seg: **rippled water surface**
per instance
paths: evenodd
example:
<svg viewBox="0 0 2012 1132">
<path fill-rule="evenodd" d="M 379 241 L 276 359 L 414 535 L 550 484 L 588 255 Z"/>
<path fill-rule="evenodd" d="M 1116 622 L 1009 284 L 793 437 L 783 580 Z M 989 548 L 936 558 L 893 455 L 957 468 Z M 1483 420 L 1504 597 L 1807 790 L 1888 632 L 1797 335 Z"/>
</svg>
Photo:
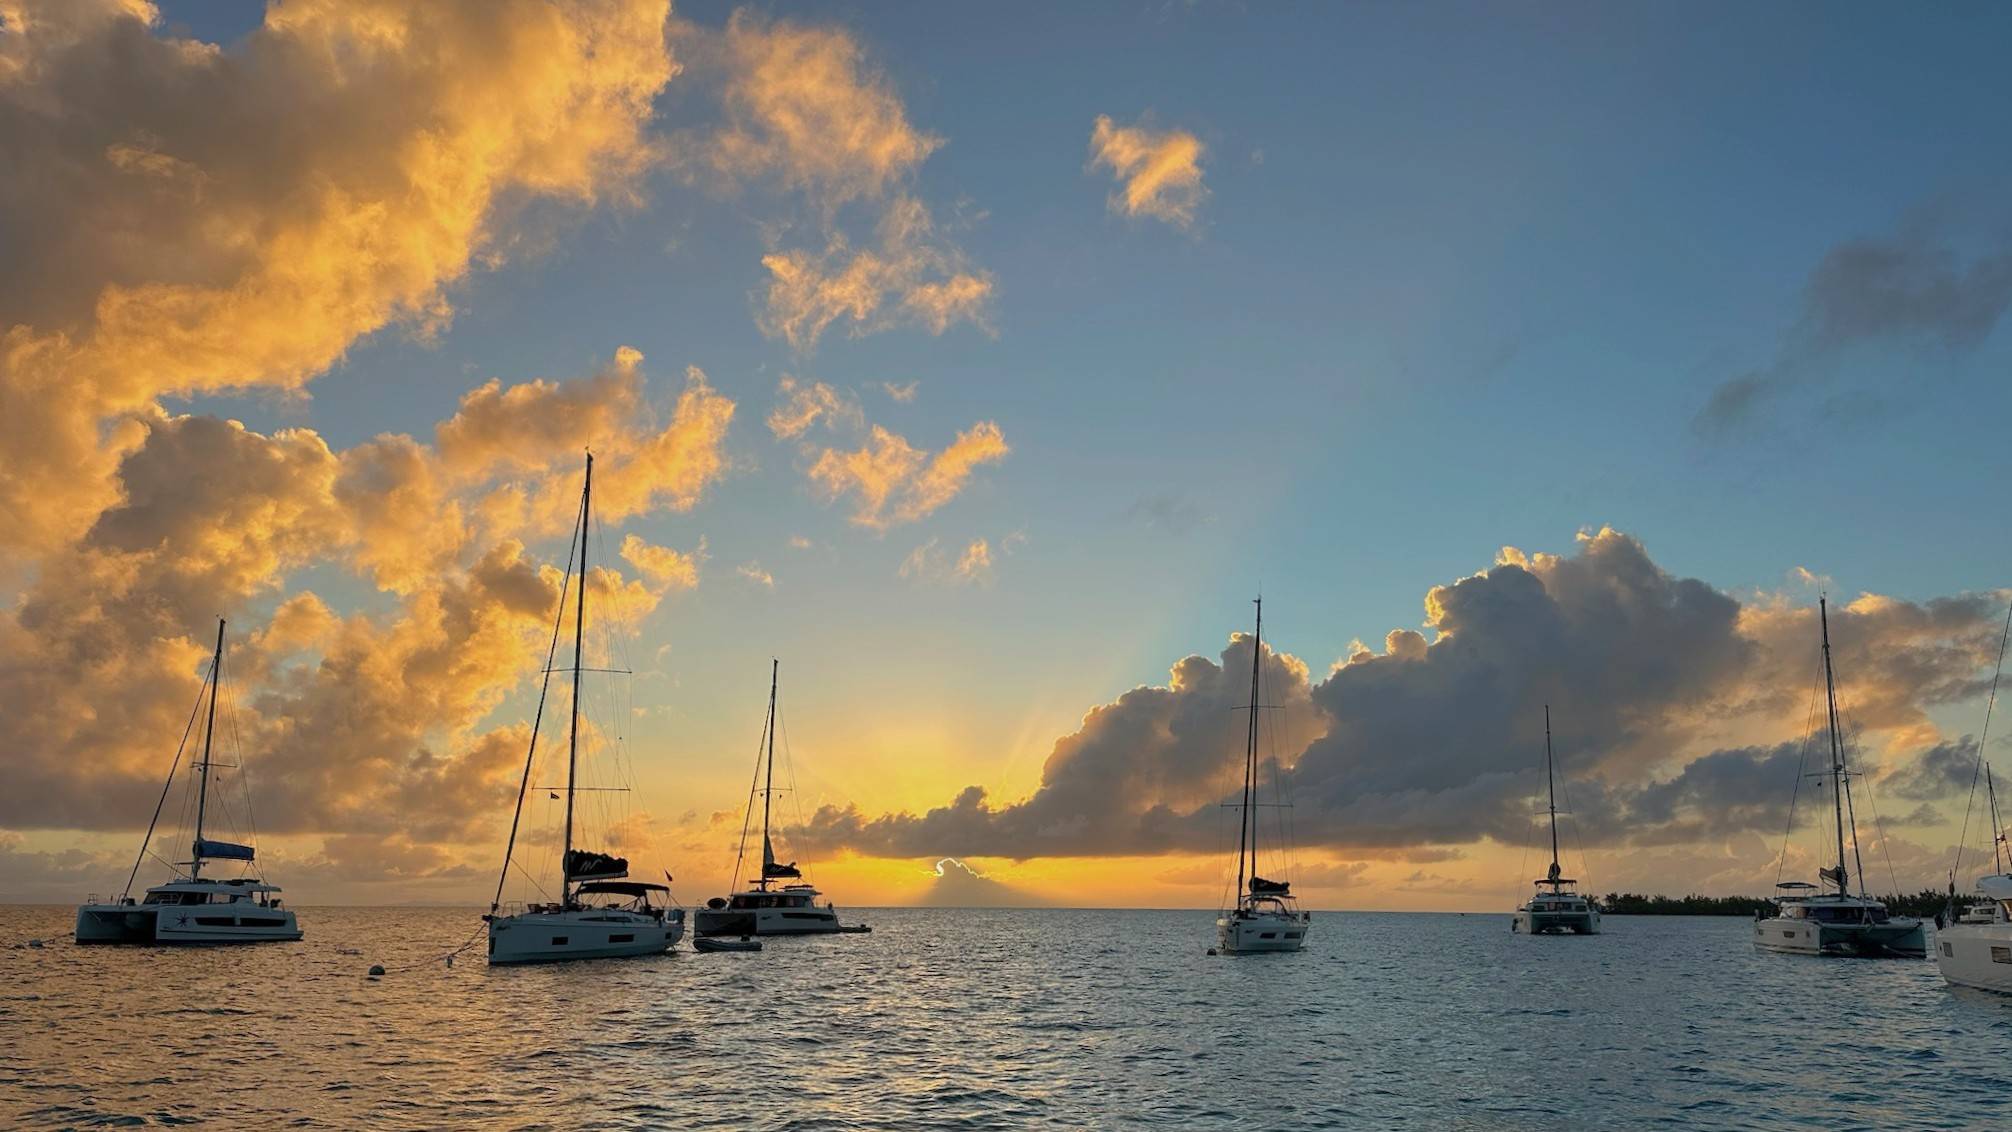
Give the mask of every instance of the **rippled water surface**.
<svg viewBox="0 0 2012 1132">
<path fill-rule="evenodd" d="M 70 909 L 9 907 L 0 909 L 0 1115 L 9 1127 L 219 1122 L 246 1127 L 552 1127 L 664 1128 L 1380 1127 L 1408 1117 L 1441 1127 L 2012 1127 L 2012 999 L 1947 989 L 1931 962 L 1826 960 L 1755 953 L 1742 919 L 1610 918 L 1603 937 L 1530 939 L 1509 934 L 1507 916 L 1318 913 L 1308 951 L 1293 956 L 1209 957 L 1210 912 L 867 910 L 873 935 L 768 941 L 766 951 L 487 970 L 478 944 L 451 968 L 437 959 L 480 927 L 474 911 L 302 908 L 305 942 L 225 950 L 78 948 L 65 941 Z"/>
</svg>

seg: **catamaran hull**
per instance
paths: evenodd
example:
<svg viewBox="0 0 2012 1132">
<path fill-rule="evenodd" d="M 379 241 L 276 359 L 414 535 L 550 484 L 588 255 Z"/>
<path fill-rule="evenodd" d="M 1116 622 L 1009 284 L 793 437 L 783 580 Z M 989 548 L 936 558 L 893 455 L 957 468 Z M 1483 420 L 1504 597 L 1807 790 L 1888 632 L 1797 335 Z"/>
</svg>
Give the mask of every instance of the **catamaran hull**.
<svg viewBox="0 0 2012 1132">
<path fill-rule="evenodd" d="M 1600 913 L 1590 910 L 1583 913 L 1535 913 L 1519 909 L 1512 918 L 1512 933 L 1533 935 L 1556 934 L 1600 934 Z"/>
<path fill-rule="evenodd" d="M 198 910 L 168 906 L 150 907 L 139 905 L 84 905 L 79 908 L 75 939 L 79 944 L 187 945 L 198 946 L 297 941 L 303 937 L 293 912 L 285 910 L 238 911 L 215 907 Z"/>
<path fill-rule="evenodd" d="M 1954 924 L 1937 931 L 1937 965 L 1943 977 L 1953 985 L 2001 993 L 2012 994 L 2012 925 L 2002 924 L 1974 925 Z"/>
<path fill-rule="evenodd" d="M 1898 920 L 1883 924 L 1828 924 L 1813 920 L 1773 918 L 1755 921 L 1753 943 L 1763 950 L 1792 954 L 1878 958 L 1925 958 L 1927 953 L 1925 928 L 1918 921 Z"/>
<path fill-rule="evenodd" d="M 490 918 L 488 937 L 488 961 L 491 966 L 648 956 L 667 953 L 684 935 L 683 910 L 674 908 L 663 919 L 634 913 L 593 909 L 573 912 L 535 913 Z"/>
<path fill-rule="evenodd" d="M 130 905 L 87 905 L 78 908 L 74 939 L 78 944 L 116 944 L 149 945 L 154 943 L 156 909 Z"/>
<path fill-rule="evenodd" d="M 1218 951 L 1227 954 L 1300 951 L 1303 947 L 1305 935 L 1310 925 L 1310 917 L 1303 914 L 1297 916 L 1263 916 L 1218 918 Z"/>
<path fill-rule="evenodd" d="M 694 934 L 701 937 L 724 936 L 763 936 L 833 934 L 843 931 L 835 910 L 814 908 L 766 908 L 762 909 L 698 909 L 694 919 Z"/>
</svg>

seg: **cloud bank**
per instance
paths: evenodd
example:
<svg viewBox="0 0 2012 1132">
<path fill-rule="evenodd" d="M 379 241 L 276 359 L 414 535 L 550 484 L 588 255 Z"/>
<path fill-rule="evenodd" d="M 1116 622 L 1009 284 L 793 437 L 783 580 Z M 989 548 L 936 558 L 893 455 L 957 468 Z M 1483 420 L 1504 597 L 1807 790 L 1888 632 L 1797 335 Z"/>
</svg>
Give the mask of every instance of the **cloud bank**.
<svg viewBox="0 0 2012 1132">
<path fill-rule="evenodd" d="M 1806 741 L 1805 726 L 1817 654 L 1816 610 L 1775 597 L 1744 602 L 1701 581 L 1670 576 L 1633 537 L 1608 529 L 1585 535 L 1569 557 L 1504 550 L 1490 569 L 1427 592 L 1425 631 L 1393 629 L 1378 652 L 1363 647 L 1317 680 L 1301 660 L 1265 650 L 1268 725 L 1263 753 L 1269 768 L 1288 770 L 1299 843 L 1357 857 L 1439 851 L 1488 839 L 1517 843 L 1530 829 L 1531 798 L 1542 788 L 1543 706 L 1553 706 L 1559 766 L 1589 846 L 1658 847 L 1750 834 L 1779 838 Z M 997 805 L 975 784 L 944 805 L 917 815 L 824 807 L 806 835 L 824 844 L 891 856 L 1083 857 L 1220 851 L 1221 805 L 1234 794 L 1253 642 L 1237 633 L 1217 659 L 1191 655 L 1174 665 L 1167 685 L 1136 688 L 1088 712 L 1078 730 L 1056 742 L 1031 797 Z M 1948 798 L 1962 755 L 1941 747 L 1929 711 L 1975 700 L 1988 678 L 2005 594 L 1975 594 L 1915 603 L 1869 595 L 1832 609 L 1831 633 L 1857 759 L 1886 776 L 1876 784 L 1904 800 Z"/>
</svg>

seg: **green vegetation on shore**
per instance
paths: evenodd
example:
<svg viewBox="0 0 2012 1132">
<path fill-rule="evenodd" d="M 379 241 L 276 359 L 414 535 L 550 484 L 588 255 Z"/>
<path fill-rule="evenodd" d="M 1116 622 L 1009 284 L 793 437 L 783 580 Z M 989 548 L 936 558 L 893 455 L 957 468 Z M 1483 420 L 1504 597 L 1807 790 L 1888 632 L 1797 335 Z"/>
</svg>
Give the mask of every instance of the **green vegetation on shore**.
<svg viewBox="0 0 2012 1132">
<path fill-rule="evenodd" d="M 1681 897 L 1627 893 L 1610 893 L 1598 900 L 1601 912 L 1613 915 L 1717 915 L 1752 917 L 1757 913 L 1771 910 L 1771 902 L 1766 898 L 1745 896 L 1711 897 L 1692 894 Z M 1892 914 L 1930 918 L 1945 905 L 1946 893 L 1932 889 L 1925 889 L 1916 894 L 1900 896 L 1889 895 L 1881 897 Z"/>
</svg>

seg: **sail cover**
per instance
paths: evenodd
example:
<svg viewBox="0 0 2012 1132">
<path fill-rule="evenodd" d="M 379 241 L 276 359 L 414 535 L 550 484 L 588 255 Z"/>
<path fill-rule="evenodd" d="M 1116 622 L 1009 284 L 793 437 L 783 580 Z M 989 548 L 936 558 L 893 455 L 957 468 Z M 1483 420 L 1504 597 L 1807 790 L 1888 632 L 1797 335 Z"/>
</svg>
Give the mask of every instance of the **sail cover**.
<svg viewBox="0 0 2012 1132">
<path fill-rule="evenodd" d="M 201 839 L 194 842 L 194 852 L 197 857 L 206 859 L 251 861 L 255 859 L 254 849 L 250 846 L 221 841 Z"/>
<path fill-rule="evenodd" d="M 1289 882 L 1273 881 L 1253 875 L 1249 882 L 1250 891 L 1253 895 L 1272 894 L 1283 895 L 1289 893 Z"/>
<path fill-rule="evenodd" d="M 802 874 L 794 862 L 782 864 L 776 862 L 771 841 L 765 833 L 764 842 L 762 874 L 764 879 L 791 878 L 800 878 Z"/>
<path fill-rule="evenodd" d="M 1835 868 L 1820 869 L 1819 874 L 1821 880 L 1838 885 L 1841 891 L 1846 887 L 1846 873 L 1842 866 Z"/>
<path fill-rule="evenodd" d="M 565 860 L 565 876 L 567 880 L 598 879 L 616 879 L 628 876 L 628 863 L 626 859 L 606 854 L 577 849 L 568 851 Z"/>
</svg>

